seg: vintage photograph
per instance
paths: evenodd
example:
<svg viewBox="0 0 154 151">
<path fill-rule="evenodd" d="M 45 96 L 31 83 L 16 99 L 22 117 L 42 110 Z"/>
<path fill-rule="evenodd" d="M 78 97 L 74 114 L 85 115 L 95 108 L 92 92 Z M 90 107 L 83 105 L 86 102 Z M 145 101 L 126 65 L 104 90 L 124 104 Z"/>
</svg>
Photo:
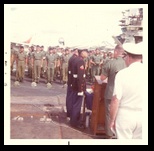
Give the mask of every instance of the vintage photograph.
<svg viewBox="0 0 154 151">
<path fill-rule="evenodd" d="M 148 145 L 148 60 L 148 4 L 45 4 L 4 4 L 4 145 L 16 144 L 17 145 L 109 145 L 107 144 L 116 145 Z"/>
</svg>

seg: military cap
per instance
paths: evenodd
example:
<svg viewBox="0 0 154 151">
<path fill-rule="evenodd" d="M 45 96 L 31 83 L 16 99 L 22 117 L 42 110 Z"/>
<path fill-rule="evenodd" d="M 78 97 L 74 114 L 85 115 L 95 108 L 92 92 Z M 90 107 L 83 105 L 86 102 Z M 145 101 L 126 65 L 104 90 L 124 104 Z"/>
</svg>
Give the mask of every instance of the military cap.
<svg viewBox="0 0 154 151">
<path fill-rule="evenodd" d="M 53 47 L 49 47 L 49 50 L 53 50 L 54 48 Z"/>
<path fill-rule="evenodd" d="M 25 48 L 22 46 L 20 46 L 20 49 Z"/>
<path fill-rule="evenodd" d="M 78 49 L 78 52 L 79 54 L 84 51 L 88 52 L 88 49 Z"/>
<path fill-rule="evenodd" d="M 143 43 L 141 42 L 136 44 L 134 43 L 127 43 L 123 44 L 123 49 L 124 47 L 125 52 L 135 55 L 142 55 L 143 53 Z"/>
</svg>

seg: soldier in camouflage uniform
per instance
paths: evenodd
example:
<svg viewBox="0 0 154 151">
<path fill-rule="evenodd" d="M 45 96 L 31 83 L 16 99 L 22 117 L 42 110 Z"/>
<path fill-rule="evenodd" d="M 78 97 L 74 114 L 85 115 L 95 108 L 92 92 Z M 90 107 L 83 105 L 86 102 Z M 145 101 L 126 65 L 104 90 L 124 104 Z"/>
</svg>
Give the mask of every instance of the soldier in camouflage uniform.
<svg viewBox="0 0 154 151">
<path fill-rule="evenodd" d="M 44 51 L 44 46 L 41 46 L 41 51 L 43 58 L 43 62 L 41 70 L 41 77 L 44 78 L 46 74 L 46 51 Z"/>
<path fill-rule="evenodd" d="M 27 55 L 25 51 L 24 53 L 24 48 L 25 47 L 21 46 L 20 45 L 19 52 L 17 52 L 16 57 L 16 63 L 17 67 L 16 72 L 16 81 L 23 82 L 24 77 L 25 73 L 25 68 L 27 65 Z"/>
<path fill-rule="evenodd" d="M 49 50 L 49 54 L 46 55 L 47 69 L 47 83 L 50 83 L 52 85 L 53 84 L 54 76 L 55 69 L 56 65 L 57 55 L 54 53 L 53 52 L 55 48 L 50 47 Z"/>
<path fill-rule="evenodd" d="M 35 80 L 34 73 L 34 71 L 33 58 L 33 55 L 35 51 L 35 47 L 33 46 L 30 48 L 32 49 L 31 58 L 32 71 L 32 82 L 36 81 Z"/>
<path fill-rule="evenodd" d="M 43 62 L 43 58 L 42 54 L 40 50 L 40 46 L 38 44 L 36 47 L 36 50 L 33 54 L 32 59 L 33 57 L 32 62 L 33 62 L 32 65 L 33 63 L 34 73 L 34 82 L 39 83 L 41 71 L 41 69 Z"/>
<path fill-rule="evenodd" d="M 113 94 L 114 84 L 116 73 L 125 68 L 126 66 L 125 62 L 123 58 L 124 49 L 123 49 L 122 45 L 118 45 L 115 47 L 114 54 L 114 58 L 111 60 L 110 60 L 103 66 L 101 75 L 101 79 L 102 81 L 106 79 L 107 77 L 108 79 L 107 85 L 106 87 L 104 96 L 105 112 L 105 132 L 107 136 L 107 138 L 111 138 L 113 137 L 113 133 L 109 127 L 110 119 L 110 107 L 111 99 Z"/>
<path fill-rule="evenodd" d="M 100 54 L 100 50 L 98 49 L 95 50 L 96 53 L 91 57 L 91 61 L 90 61 L 92 64 L 92 81 L 93 83 L 96 75 L 100 75 L 100 67 L 103 62 L 102 56 Z"/>
<path fill-rule="evenodd" d="M 52 53 L 56 59 L 55 63 L 54 74 L 53 80 L 56 81 L 58 75 L 60 75 L 60 57 L 57 52 L 58 49 L 61 49 L 58 47 L 52 47 L 53 49 L 52 48 Z"/>
<path fill-rule="evenodd" d="M 93 53 L 93 51 L 91 49 L 88 54 L 87 60 L 88 62 L 88 66 L 87 73 L 88 81 L 91 82 L 92 80 L 92 65 L 91 60 Z"/>
<path fill-rule="evenodd" d="M 12 74 L 13 69 L 13 65 L 15 61 L 15 56 L 16 58 L 15 54 L 16 56 L 16 51 L 14 50 L 12 45 L 11 46 L 10 60 L 10 70 Z"/>
<path fill-rule="evenodd" d="M 31 79 L 32 77 L 32 71 L 33 73 L 32 68 L 32 56 L 34 49 L 32 45 L 30 48 L 29 46 L 28 58 L 27 56 L 28 66 L 28 75 Z"/>
<path fill-rule="evenodd" d="M 56 47 L 56 53 L 55 53 L 57 57 L 55 71 L 54 79 L 55 81 L 58 77 L 59 78 L 61 83 L 62 79 L 62 62 L 61 61 L 63 60 L 61 60 L 63 53 L 63 49 L 58 47 L 57 49 Z"/>
<path fill-rule="evenodd" d="M 61 61 L 62 71 L 62 77 L 63 81 L 62 79 L 63 83 L 63 88 L 65 86 L 68 80 L 68 60 L 69 60 L 71 56 L 69 52 L 69 49 L 67 48 L 66 47 L 65 52 L 61 57 Z"/>
</svg>

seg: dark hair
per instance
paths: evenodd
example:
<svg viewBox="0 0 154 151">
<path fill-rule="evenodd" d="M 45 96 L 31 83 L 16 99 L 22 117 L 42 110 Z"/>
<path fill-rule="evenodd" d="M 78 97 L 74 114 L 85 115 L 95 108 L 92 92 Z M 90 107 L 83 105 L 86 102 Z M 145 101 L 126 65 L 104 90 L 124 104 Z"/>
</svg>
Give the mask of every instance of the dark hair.
<svg viewBox="0 0 154 151">
<path fill-rule="evenodd" d="M 88 51 L 87 49 L 86 49 L 78 49 L 79 56 L 83 51 L 89 52 Z"/>
<path fill-rule="evenodd" d="M 142 59 L 142 55 L 138 55 L 129 53 L 127 51 L 127 56 L 128 54 L 131 58 L 136 59 Z"/>
<path fill-rule="evenodd" d="M 24 49 L 24 47 L 22 46 L 20 46 L 20 49 Z"/>
</svg>

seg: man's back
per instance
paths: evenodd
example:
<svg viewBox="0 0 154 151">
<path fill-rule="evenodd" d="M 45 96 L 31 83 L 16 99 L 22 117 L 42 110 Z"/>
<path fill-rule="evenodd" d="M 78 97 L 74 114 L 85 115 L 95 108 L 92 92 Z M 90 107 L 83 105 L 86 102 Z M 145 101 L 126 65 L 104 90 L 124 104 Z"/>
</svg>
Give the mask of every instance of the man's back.
<svg viewBox="0 0 154 151">
<path fill-rule="evenodd" d="M 116 58 L 112 60 L 111 60 L 104 65 L 102 69 L 102 73 L 108 77 L 108 81 L 105 93 L 105 98 L 107 99 L 111 99 L 112 97 L 114 85 L 114 82 L 115 76 L 117 73 L 118 72 L 122 69 L 124 69 L 126 67 L 125 60 L 124 62 L 123 58 L 119 57 L 117 58 Z"/>
<path fill-rule="evenodd" d="M 135 62 L 137 63 L 133 63 L 128 67 L 122 70 L 117 73 L 115 83 L 115 91 L 117 92 L 113 92 L 117 95 L 117 97 L 120 101 L 120 107 L 123 107 L 133 109 L 141 109 L 142 107 L 142 99 L 144 92 L 143 93 L 144 83 L 143 65 L 143 64 L 139 62 Z"/>
</svg>

